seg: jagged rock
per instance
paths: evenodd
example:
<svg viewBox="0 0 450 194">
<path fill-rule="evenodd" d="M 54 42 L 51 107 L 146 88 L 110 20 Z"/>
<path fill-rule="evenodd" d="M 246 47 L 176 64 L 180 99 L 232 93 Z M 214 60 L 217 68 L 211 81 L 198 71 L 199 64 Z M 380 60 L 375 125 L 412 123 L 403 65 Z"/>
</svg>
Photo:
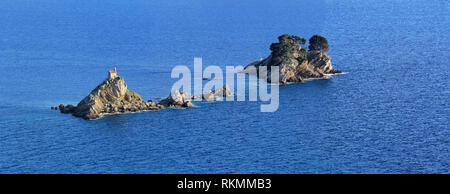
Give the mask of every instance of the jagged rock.
<svg viewBox="0 0 450 194">
<path fill-rule="evenodd" d="M 60 112 L 63 113 L 67 113 L 65 114 L 69 113 L 73 113 L 75 110 L 77 108 L 72 105 L 66 105 L 68 106 L 63 106 L 65 107 L 60 108 Z"/>
<path fill-rule="evenodd" d="M 271 45 L 272 53 L 267 58 L 253 62 L 245 67 L 243 73 L 255 74 L 260 78 L 265 80 L 270 83 L 277 82 L 281 84 L 285 84 L 291 82 L 302 82 L 307 79 L 316 78 L 322 78 L 327 77 L 327 74 L 332 74 L 341 73 L 341 71 L 333 69 L 331 62 L 331 58 L 327 55 L 319 51 L 314 51 L 306 52 L 306 50 L 301 48 L 300 44 L 295 40 L 294 36 L 286 35 L 279 36 L 279 42 Z M 271 66 L 279 66 L 279 80 L 271 80 L 270 74 L 271 72 Z M 267 67 L 266 71 L 259 72 L 258 70 L 260 66 Z M 257 71 L 253 71 L 250 67 L 254 67 Z"/>
<path fill-rule="evenodd" d="M 76 116 L 81 117 L 85 119 L 95 119 L 99 117 L 101 113 L 107 112 L 104 109 L 105 105 L 111 104 L 118 101 L 124 100 L 127 90 L 127 86 L 123 78 L 119 77 L 114 78 L 106 79 L 103 83 L 96 87 L 89 95 L 79 102 L 75 111 L 73 115 Z"/>
<path fill-rule="evenodd" d="M 209 91 L 207 92 L 202 95 L 202 99 L 211 102 L 215 101 L 215 96 L 213 92 L 211 91 Z"/>
<path fill-rule="evenodd" d="M 191 95 L 189 93 L 181 91 L 180 93 L 178 90 L 173 91 L 167 98 L 160 101 L 158 105 L 162 105 L 166 107 L 172 106 L 179 107 L 188 107 L 188 108 L 192 107 L 192 102 L 191 104 L 190 100 L 202 100 L 200 99 L 206 100 L 212 102 L 216 101 L 219 98 L 221 98 L 234 95 L 231 91 L 229 87 L 225 84 L 223 87 L 213 91 L 208 91 L 203 94 Z"/>
<path fill-rule="evenodd" d="M 191 95 L 185 92 L 180 92 L 177 90 L 173 91 L 172 91 L 170 95 L 167 98 L 160 101 L 159 104 L 165 106 L 165 107 L 172 106 L 182 106 L 185 102 L 190 100 L 192 98 Z"/>
<path fill-rule="evenodd" d="M 150 107 L 157 107 L 157 104 L 155 102 L 149 101 L 148 103 L 147 101 L 147 106 Z"/>
<path fill-rule="evenodd" d="M 233 96 L 233 94 L 228 86 L 229 85 L 224 85 L 223 87 L 218 89 L 214 91 L 213 92 L 214 96 L 218 97 L 222 97 Z"/>
<path fill-rule="evenodd" d="M 191 108 L 193 107 L 193 104 L 189 101 L 187 101 L 183 103 L 182 107 Z"/>
<path fill-rule="evenodd" d="M 100 118 L 101 114 L 108 113 L 137 112 L 143 110 L 158 110 L 162 108 L 156 105 L 156 103 L 144 101 L 140 95 L 135 92 L 128 90 L 125 82 L 123 78 L 117 75 L 110 76 L 93 90 L 92 90 L 90 94 L 80 101 L 77 106 L 69 105 L 65 106 L 62 104 L 54 109 L 60 109 L 60 113 L 71 113 L 75 116 L 84 118 L 85 119 L 95 119 Z"/>
<path fill-rule="evenodd" d="M 229 87 L 226 85 L 225 85 L 221 88 L 217 89 L 213 91 L 209 91 L 205 92 L 202 96 L 202 99 L 206 100 L 210 102 L 216 101 L 218 99 L 216 98 L 221 98 L 229 96 L 233 96 L 234 95 L 231 91 Z M 193 99 L 197 99 L 199 97 L 195 95 Z"/>
</svg>

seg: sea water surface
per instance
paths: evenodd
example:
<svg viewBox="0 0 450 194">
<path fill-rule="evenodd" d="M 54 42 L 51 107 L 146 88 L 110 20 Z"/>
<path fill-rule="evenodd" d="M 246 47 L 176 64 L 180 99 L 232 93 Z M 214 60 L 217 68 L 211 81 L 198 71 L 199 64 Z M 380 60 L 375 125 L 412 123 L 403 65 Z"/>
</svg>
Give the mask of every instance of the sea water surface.
<svg viewBox="0 0 450 194">
<path fill-rule="evenodd" d="M 136 0 L 132 1 L 42 0 L 0 1 L 0 173 L 450 173 L 450 37 L 450 2 L 446 0 L 346 1 L 330 0 L 296 1 L 237 0 L 157 1 Z M 270 54 L 269 45 L 285 32 L 308 38 L 316 33 L 327 37 L 331 46 L 329 54 L 335 68 L 348 73 L 327 79 L 280 86 L 280 105 L 278 111 L 271 113 L 260 112 L 260 105 L 267 102 L 236 102 L 194 103 L 196 107 L 188 110 L 166 109 L 161 111 L 107 116 L 101 119 L 89 121 L 50 110 L 50 106 L 65 104 L 76 104 L 101 82 L 116 63 L 119 75 L 125 78 L 128 87 L 148 99 L 167 96 L 175 79 L 170 78 L 171 69 L 177 65 L 186 65 L 192 68 L 194 57 L 203 57 L 203 66 L 217 65 L 223 68 L 228 65 L 244 65 Z"/>
</svg>

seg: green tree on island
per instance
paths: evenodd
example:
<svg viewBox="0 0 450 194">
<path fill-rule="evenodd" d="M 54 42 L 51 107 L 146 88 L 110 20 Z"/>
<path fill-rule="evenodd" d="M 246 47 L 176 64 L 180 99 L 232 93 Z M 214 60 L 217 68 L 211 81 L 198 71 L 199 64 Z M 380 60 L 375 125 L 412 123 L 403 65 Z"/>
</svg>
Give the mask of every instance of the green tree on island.
<svg viewBox="0 0 450 194">
<path fill-rule="evenodd" d="M 299 41 L 301 41 L 301 38 L 297 36 L 292 36 L 288 34 L 284 34 L 278 37 L 279 42 L 277 43 L 273 43 L 270 45 L 270 49 L 272 52 L 272 64 L 278 64 L 286 57 L 294 57 L 301 49 L 301 45 L 300 47 Z"/>
<path fill-rule="evenodd" d="M 294 35 L 292 35 L 292 38 L 300 44 L 303 49 L 305 47 L 306 39 L 305 38 Z"/>
<path fill-rule="evenodd" d="M 309 47 L 308 47 L 310 51 L 315 51 L 328 52 L 329 50 L 329 46 L 328 41 L 325 37 L 318 35 L 313 35 L 309 40 Z"/>
</svg>

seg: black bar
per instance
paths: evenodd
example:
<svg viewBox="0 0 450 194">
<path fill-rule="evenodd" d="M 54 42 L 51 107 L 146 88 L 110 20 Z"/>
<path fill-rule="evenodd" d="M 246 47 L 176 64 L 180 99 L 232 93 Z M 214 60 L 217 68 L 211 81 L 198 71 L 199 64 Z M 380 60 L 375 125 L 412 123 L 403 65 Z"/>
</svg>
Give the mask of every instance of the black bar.
<svg viewBox="0 0 450 194">
<path fill-rule="evenodd" d="M 101 191 L 109 190 L 116 191 L 128 191 L 137 189 L 146 193 L 154 191 L 174 192 L 278 192 L 287 190 L 302 193 L 309 191 L 319 192 L 320 191 L 335 191 L 358 190 L 363 187 L 365 192 L 369 190 L 378 192 L 390 191 L 394 188 L 402 190 L 414 190 L 422 188 L 445 188 L 448 182 L 449 175 L 305 175 L 293 174 L 289 175 L 285 174 L 170 174 L 159 175 L 153 174 L 143 174 L 129 175 L 125 174 L 113 175 L 81 175 L 77 174 L 65 175 L 32 175 L 2 175 L 2 186 L 11 186 L 21 182 L 24 185 L 30 185 L 31 188 L 63 188 L 68 188 L 81 191 L 97 189 Z M 211 181 L 208 188 L 205 182 L 199 181 Z M 28 188 L 26 187 L 17 187 L 16 189 Z"/>
</svg>

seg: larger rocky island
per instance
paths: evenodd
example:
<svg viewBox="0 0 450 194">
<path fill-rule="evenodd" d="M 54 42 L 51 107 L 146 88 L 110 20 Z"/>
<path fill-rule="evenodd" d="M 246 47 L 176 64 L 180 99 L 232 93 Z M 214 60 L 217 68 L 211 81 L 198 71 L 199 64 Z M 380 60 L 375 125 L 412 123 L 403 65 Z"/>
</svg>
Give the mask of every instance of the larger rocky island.
<svg viewBox="0 0 450 194">
<path fill-rule="evenodd" d="M 309 40 L 309 50 L 307 50 L 301 46 L 306 44 L 306 39 L 293 35 L 284 34 L 278 37 L 279 43 L 272 43 L 270 47 L 271 53 L 268 57 L 251 63 L 245 67 L 243 73 L 255 74 L 260 78 L 272 83 L 278 83 L 283 84 L 295 82 L 303 82 L 306 80 L 316 78 L 325 78 L 329 75 L 334 74 L 341 73 L 341 71 L 334 69 L 331 63 L 331 58 L 325 53 L 329 51 L 329 47 L 327 39 L 319 35 L 312 36 Z M 270 80 L 271 66 L 279 66 L 279 80 Z M 260 66 L 265 66 L 268 70 L 263 73 L 257 73 L 253 70 L 258 70 Z"/>
</svg>

